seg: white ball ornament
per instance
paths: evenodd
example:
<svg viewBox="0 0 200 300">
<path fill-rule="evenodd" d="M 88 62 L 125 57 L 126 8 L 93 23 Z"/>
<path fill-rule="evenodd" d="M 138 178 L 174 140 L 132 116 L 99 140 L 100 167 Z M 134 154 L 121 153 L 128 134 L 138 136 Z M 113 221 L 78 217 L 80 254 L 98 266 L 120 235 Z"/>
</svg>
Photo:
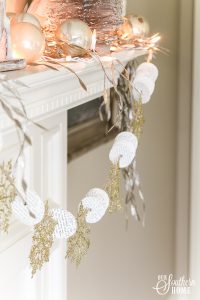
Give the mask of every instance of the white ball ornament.
<svg viewBox="0 0 200 300">
<path fill-rule="evenodd" d="M 92 42 L 92 32 L 89 26 L 84 22 L 78 19 L 71 19 L 64 21 L 58 28 L 56 33 L 56 37 L 61 41 L 66 43 L 67 46 L 68 44 L 68 54 L 72 56 L 76 56 L 83 55 L 91 48 Z"/>
<path fill-rule="evenodd" d="M 127 15 L 124 19 L 124 23 L 120 28 L 118 31 L 119 36 L 123 39 L 124 39 L 143 38 L 149 34 L 150 28 L 148 23 L 144 17 L 139 15 L 134 15 L 130 14 L 132 15 Z"/>
<path fill-rule="evenodd" d="M 54 235 L 55 238 L 60 239 L 67 239 L 75 234 L 75 233 L 77 229 L 77 223 L 75 217 L 69 212 L 63 209 L 56 208 L 58 209 L 53 209 L 51 210 L 52 216 L 57 222 L 58 223 L 55 228 Z"/>
<path fill-rule="evenodd" d="M 12 211 L 16 219 L 20 221 L 22 223 L 26 225 L 31 226 L 38 224 L 43 218 L 45 210 L 44 202 L 41 199 L 34 191 L 28 190 L 27 189 L 26 195 L 23 195 L 26 202 L 26 206 L 22 200 L 18 195 L 12 203 Z"/>
<path fill-rule="evenodd" d="M 39 28 L 32 24 L 25 22 L 20 22 L 22 23 L 17 23 L 12 25 L 11 28 L 11 39 L 12 53 L 14 58 L 19 59 L 24 59 L 29 63 L 31 63 L 35 61 L 40 59 L 43 53 L 45 46 L 45 39 L 43 34 Z"/>
</svg>

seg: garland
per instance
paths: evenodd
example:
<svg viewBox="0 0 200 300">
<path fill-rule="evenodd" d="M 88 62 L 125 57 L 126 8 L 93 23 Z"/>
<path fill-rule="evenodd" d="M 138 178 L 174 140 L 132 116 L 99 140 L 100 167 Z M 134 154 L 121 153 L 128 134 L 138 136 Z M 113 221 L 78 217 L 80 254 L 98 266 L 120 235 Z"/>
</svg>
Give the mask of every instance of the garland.
<svg viewBox="0 0 200 300">
<path fill-rule="evenodd" d="M 76 218 L 69 212 L 60 208 L 51 208 L 51 204 L 47 200 L 43 201 L 34 191 L 30 189 L 24 177 L 25 164 L 24 153 L 24 148 L 26 144 L 32 145 L 31 139 L 27 132 L 27 127 L 31 123 L 43 130 L 48 130 L 28 118 L 21 96 L 18 91 L 18 87 L 23 84 L 18 80 L 12 81 L 6 76 L 1 76 L 0 80 L 3 90 L 0 95 L 0 105 L 10 120 L 14 123 L 18 133 L 20 147 L 16 161 L 3 162 L 0 166 L 0 231 L 8 233 L 10 220 L 12 214 L 23 224 L 34 227 L 29 258 L 33 277 L 49 259 L 51 247 L 56 239 L 67 239 L 67 250 L 66 257 L 79 266 L 83 257 L 87 254 L 90 244 L 90 224 L 94 224 L 100 221 L 108 210 L 110 214 L 119 211 L 124 207 L 120 193 L 121 170 L 124 177 L 126 189 L 125 206 L 127 212 L 130 205 L 131 214 L 145 226 L 145 214 L 146 208 L 139 177 L 136 168 L 136 155 L 144 124 L 144 116 L 143 105 L 149 101 L 154 90 L 158 72 L 157 67 L 150 62 L 154 52 L 158 50 L 157 43 L 160 38 L 157 34 L 149 38 L 132 38 L 115 41 L 110 47 L 110 51 L 119 52 L 137 47 L 148 51 L 148 62 L 143 63 L 136 68 L 133 62 L 129 62 L 120 75 L 118 83 L 109 77 L 104 66 L 103 58 L 97 51 L 94 42 L 92 50 L 82 48 L 76 45 L 71 45 L 72 49 L 78 51 L 83 50 L 87 58 L 70 58 L 70 61 L 88 61 L 88 57 L 98 62 L 102 68 L 105 79 L 112 83 L 113 87 L 111 94 L 117 105 L 116 125 L 120 131 L 115 140 L 109 154 L 111 165 L 109 177 L 104 190 L 99 188 L 91 189 L 80 202 Z M 77 77 L 82 88 L 87 91 L 87 86 L 72 69 L 68 67 L 66 60 L 44 56 L 33 64 L 43 64 L 56 70 L 63 66 Z M 121 63 L 108 53 L 107 58 L 111 63 L 112 70 Z M 138 201 L 142 202 L 143 210 L 140 214 L 138 207 Z M 108 94 L 105 89 L 104 94 L 105 105 L 108 98 Z M 20 168 L 21 178 L 15 178 Z M 62 45 L 58 43 L 56 47 Z M 16 102 L 14 105 L 13 98 Z"/>
</svg>

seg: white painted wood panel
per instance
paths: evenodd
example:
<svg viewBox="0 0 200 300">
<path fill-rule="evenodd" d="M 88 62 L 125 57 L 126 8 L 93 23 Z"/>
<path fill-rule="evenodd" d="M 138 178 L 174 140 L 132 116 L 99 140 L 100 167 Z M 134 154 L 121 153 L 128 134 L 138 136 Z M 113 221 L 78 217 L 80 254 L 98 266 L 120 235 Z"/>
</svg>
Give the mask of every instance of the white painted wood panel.
<svg viewBox="0 0 200 300">
<path fill-rule="evenodd" d="M 16 220 L 12 220 L 11 229 L 8 235 L 0 238 L 0 294 L 4 300 L 12 300 L 14 296 L 16 300 L 24 300 L 28 299 L 35 300 L 45 300 L 66 299 L 66 263 L 64 259 L 65 253 L 65 242 L 55 243 L 50 259 L 50 263 L 46 265 L 38 275 L 36 275 L 35 279 L 31 279 L 31 276 L 28 257 L 31 246 L 31 240 L 32 232 L 29 227 L 21 225 Z M 43 200 L 49 199 L 54 200 L 57 205 L 64 208 L 66 204 L 66 136 L 67 134 L 66 111 L 45 120 L 41 123 L 49 130 L 44 132 L 36 128 L 30 128 L 30 133 L 32 137 L 33 147 L 26 148 L 26 178 L 31 187 L 41 196 Z M 2 154 L 1 159 L 8 159 L 16 157 L 18 147 L 16 134 L 12 133 L 6 137 L 12 142 L 8 142 Z"/>
</svg>

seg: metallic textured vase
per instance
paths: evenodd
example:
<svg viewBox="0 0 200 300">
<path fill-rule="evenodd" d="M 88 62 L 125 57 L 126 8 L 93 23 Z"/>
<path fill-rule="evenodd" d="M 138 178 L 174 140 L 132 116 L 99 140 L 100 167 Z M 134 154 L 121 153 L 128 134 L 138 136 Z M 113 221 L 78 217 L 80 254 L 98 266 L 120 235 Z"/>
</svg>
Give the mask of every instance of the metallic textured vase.
<svg viewBox="0 0 200 300">
<path fill-rule="evenodd" d="M 116 38 L 116 31 L 123 22 L 122 17 L 125 12 L 126 1 L 122 0 L 83 0 L 84 13 L 84 17 L 89 26 L 93 29 L 97 29 L 97 39 L 104 41 L 110 41 Z"/>
</svg>

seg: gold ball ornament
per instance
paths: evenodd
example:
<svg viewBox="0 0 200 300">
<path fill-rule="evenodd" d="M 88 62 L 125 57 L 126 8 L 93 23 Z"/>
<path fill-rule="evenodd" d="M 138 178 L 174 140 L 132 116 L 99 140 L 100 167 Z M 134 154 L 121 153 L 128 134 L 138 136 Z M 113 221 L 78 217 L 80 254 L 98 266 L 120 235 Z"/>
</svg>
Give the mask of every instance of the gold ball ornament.
<svg viewBox="0 0 200 300">
<path fill-rule="evenodd" d="M 21 14 L 16 14 L 12 19 L 12 24 L 14 24 L 24 22 L 29 23 L 34 25 L 40 29 L 41 27 L 39 20 L 33 15 L 28 13 L 19 13 Z"/>
<path fill-rule="evenodd" d="M 124 17 L 124 23 L 120 28 L 118 32 L 119 36 L 124 39 L 142 38 L 147 36 L 149 34 L 150 28 L 148 23 L 145 18 L 139 15 L 126 15 L 128 16 Z"/>
<path fill-rule="evenodd" d="M 74 56 L 81 56 L 85 55 L 87 51 L 91 48 L 92 42 L 92 32 L 88 25 L 84 22 L 78 19 L 71 19 L 64 21 L 58 28 L 56 33 L 56 37 L 67 45 L 67 51 L 69 55 Z"/>
<path fill-rule="evenodd" d="M 34 25 L 29 23 L 23 22 L 21 23 L 17 23 L 11 26 L 11 41 L 13 57 L 17 59 L 24 59 L 28 62 L 26 63 L 31 63 L 41 58 L 42 55 L 44 51 L 45 45 L 45 39 L 40 29 L 39 29 Z"/>
</svg>

